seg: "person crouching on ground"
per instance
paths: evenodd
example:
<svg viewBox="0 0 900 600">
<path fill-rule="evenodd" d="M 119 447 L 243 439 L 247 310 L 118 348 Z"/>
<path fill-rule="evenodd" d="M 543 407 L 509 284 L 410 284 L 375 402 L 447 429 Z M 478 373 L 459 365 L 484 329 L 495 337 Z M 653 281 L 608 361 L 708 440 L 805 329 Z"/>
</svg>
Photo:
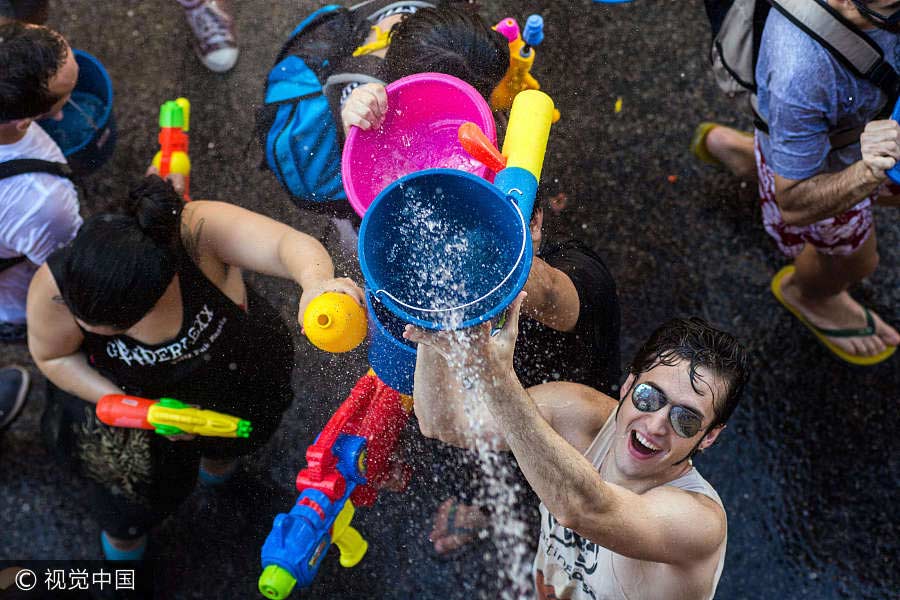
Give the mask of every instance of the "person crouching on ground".
<svg viewBox="0 0 900 600">
<path fill-rule="evenodd" d="M 422 434 L 459 446 L 474 447 L 478 439 L 512 451 L 528 481 L 541 500 L 541 533 L 533 570 L 537 598 L 672 598 L 713 598 L 723 566 L 727 539 L 726 514 L 717 493 L 692 465 L 691 456 L 712 446 L 739 400 L 748 375 L 748 355 L 731 335 L 715 329 L 700 319 L 672 320 L 655 331 L 637 353 L 617 401 L 589 387 L 563 381 L 523 389 L 513 369 L 513 356 L 524 292 L 510 307 L 508 323 L 493 337 L 490 322 L 465 332 L 430 332 L 408 326 L 403 336 L 418 343 L 414 398 Z M 483 423 L 477 430 L 469 423 Z"/>
<path fill-rule="evenodd" d="M 94 500 L 90 506 L 100 524 L 103 549 L 107 559 L 138 559 L 146 546 L 147 532 L 175 509 L 192 490 L 198 475 L 208 484 L 222 483 L 234 472 L 237 458 L 258 449 L 271 437 L 293 397 L 290 381 L 294 358 L 290 331 L 275 308 L 244 283 L 241 268 L 295 281 L 302 288 L 298 318 L 312 299 L 325 291 L 345 291 L 361 303 L 362 291 L 349 279 L 335 279 L 331 259 L 321 244 L 311 237 L 261 215 L 221 202 L 198 201 L 185 205 L 170 183 L 150 174 L 132 191 L 124 214 L 101 213 L 89 219 L 71 244 L 54 253 L 35 275 L 28 292 L 28 345 L 38 367 L 48 378 L 48 405 L 41 423 L 46 439 L 61 461 L 90 478 Z M 148 431 L 106 427 L 95 418 L 94 405 L 105 395 L 123 393 L 155 399 L 165 396 L 252 421 L 253 429 L 250 439 L 202 438 L 172 440 Z"/>
</svg>

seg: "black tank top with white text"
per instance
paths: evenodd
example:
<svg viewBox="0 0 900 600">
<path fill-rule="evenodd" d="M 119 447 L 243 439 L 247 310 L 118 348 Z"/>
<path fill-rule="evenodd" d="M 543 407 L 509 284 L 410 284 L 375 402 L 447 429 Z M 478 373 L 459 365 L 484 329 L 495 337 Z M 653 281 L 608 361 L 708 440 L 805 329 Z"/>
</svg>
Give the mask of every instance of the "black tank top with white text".
<svg viewBox="0 0 900 600">
<path fill-rule="evenodd" d="M 83 330 L 84 340 L 82 348 L 92 366 L 128 393 L 151 398 L 170 397 L 205 406 L 222 406 L 223 395 L 233 397 L 251 393 L 267 380 L 267 371 L 290 371 L 293 361 L 292 339 L 284 321 L 273 306 L 247 285 L 247 309 L 238 306 L 207 278 L 181 247 L 177 270 L 183 307 L 182 327 L 174 338 L 157 344 L 146 344 L 123 334 L 110 336 L 97 335 Z M 66 248 L 62 248 L 48 259 L 48 265 L 60 289 L 65 289 L 64 268 Z"/>
</svg>

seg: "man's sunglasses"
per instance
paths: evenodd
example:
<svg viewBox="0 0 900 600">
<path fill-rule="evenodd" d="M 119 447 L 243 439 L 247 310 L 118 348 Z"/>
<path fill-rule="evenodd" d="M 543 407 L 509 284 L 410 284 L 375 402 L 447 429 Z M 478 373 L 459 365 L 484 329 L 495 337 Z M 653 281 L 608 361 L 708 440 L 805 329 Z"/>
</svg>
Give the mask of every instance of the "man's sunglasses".
<svg viewBox="0 0 900 600">
<path fill-rule="evenodd" d="M 669 413 L 669 421 L 676 434 L 683 438 L 691 438 L 702 430 L 702 417 L 691 409 L 680 405 L 672 404 Z M 656 412 L 670 402 L 664 393 L 653 385 L 645 383 L 640 383 L 634 387 L 631 396 L 634 407 L 641 412 Z"/>
<path fill-rule="evenodd" d="M 875 22 L 885 25 L 895 25 L 900 23 L 900 9 L 896 10 L 891 14 L 886 16 L 870 8 L 863 3 L 862 0 L 851 0 L 856 8 L 862 15 Z"/>
</svg>

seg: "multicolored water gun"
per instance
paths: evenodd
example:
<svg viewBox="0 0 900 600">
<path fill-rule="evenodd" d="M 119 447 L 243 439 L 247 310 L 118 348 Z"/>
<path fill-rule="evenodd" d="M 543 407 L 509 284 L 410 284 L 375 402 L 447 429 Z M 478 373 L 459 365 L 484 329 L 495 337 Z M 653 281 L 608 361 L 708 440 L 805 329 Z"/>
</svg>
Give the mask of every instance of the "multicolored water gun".
<svg viewBox="0 0 900 600">
<path fill-rule="evenodd" d="M 541 16 L 535 14 L 528 17 L 524 31 L 520 33 L 519 25 L 515 19 L 510 17 L 502 20 L 494 26 L 495 30 L 504 35 L 508 41 L 510 56 L 510 63 L 506 73 L 501 81 L 492 92 L 490 99 L 491 107 L 495 110 L 509 110 L 516 95 L 526 89 L 540 90 L 540 84 L 530 73 L 536 53 L 533 49 L 543 41 L 543 20 Z M 560 116 L 559 111 L 554 108 L 553 123 L 558 120 Z"/>
<path fill-rule="evenodd" d="M 261 551 L 262 573 L 259 579 L 259 590 L 266 597 L 275 600 L 286 598 L 298 583 L 303 588 L 311 584 L 331 545 L 336 544 L 340 553 L 340 564 L 348 568 L 356 565 L 367 552 L 368 544 L 350 524 L 357 506 L 371 506 L 377 497 L 377 486 L 391 476 L 395 469 L 393 455 L 400 433 L 408 418 L 411 407 L 411 398 L 403 396 L 383 383 L 371 370 L 359 380 L 348 397 L 338 409 L 306 452 L 307 467 L 298 473 L 296 483 L 300 495 L 289 513 L 277 515 Z"/>
<path fill-rule="evenodd" d="M 322 350 L 333 353 L 342 353 L 355 349 L 365 339 L 367 332 L 367 320 L 365 310 L 352 298 L 345 293 L 327 292 L 315 298 L 305 309 L 303 319 L 303 330 L 309 341 Z"/>
<path fill-rule="evenodd" d="M 96 407 L 96 415 L 100 421 L 110 426 L 154 430 L 161 435 L 192 434 L 215 437 L 248 438 L 252 430 L 251 422 L 240 418 L 210 410 L 195 408 L 171 398 L 162 398 L 157 401 L 149 399 L 119 394 L 110 394 L 102 397 Z"/>
<path fill-rule="evenodd" d="M 191 165 L 189 155 L 189 135 L 190 102 L 184 96 L 174 100 L 167 101 L 160 107 L 159 118 L 160 131 L 158 137 L 160 149 L 154 157 L 152 163 L 159 171 L 160 176 L 164 178 L 171 173 L 184 175 L 185 186 L 183 196 L 186 201 L 190 201 L 189 186 Z"/>
<path fill-rule="evenodd" d="M 527 91 L 515 97 L 515 106 L 508 124 L 502 151 L 497 149 L 476 124 L 471 122 L 462 123 L 458 130 L 458 138 L 463 149 L 473 157 L 496 173 L 508 168 L 517 168 L 529 172 L 533 178 L 532 185 L 536 186 L 540 178 L 549 137 L 553 106 L 552 100 L 541 92 Z"/>
</svg>

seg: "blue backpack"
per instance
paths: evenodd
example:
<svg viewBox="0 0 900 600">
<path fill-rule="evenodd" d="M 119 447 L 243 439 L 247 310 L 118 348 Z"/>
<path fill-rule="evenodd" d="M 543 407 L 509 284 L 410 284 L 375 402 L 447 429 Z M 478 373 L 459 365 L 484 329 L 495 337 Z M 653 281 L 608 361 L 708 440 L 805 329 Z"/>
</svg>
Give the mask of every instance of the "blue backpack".
<svg viewBox="0 0 900 600">
<path fill-rule="evenodd" d="M 297 204 L 309 207 L 346 199 L 342 183 L 340 169 L 343 133 L 339 127 L 341 91 L 350 83 L 383 83 L 379 76 L 382 62 L 380 58 L 368 55 L 353 57 L 352 52 L 364 42 L 372 26 L 398 6 L 433 7 L 429 2 L 409 1 L 370 0 L 350 8 L 330 4 L 312 13 L 295 28 L 281 50 L 267 78 L 264 103 L 257 115 L 257 136 L 265 151 L 266 164 Z"/>
</svg>

